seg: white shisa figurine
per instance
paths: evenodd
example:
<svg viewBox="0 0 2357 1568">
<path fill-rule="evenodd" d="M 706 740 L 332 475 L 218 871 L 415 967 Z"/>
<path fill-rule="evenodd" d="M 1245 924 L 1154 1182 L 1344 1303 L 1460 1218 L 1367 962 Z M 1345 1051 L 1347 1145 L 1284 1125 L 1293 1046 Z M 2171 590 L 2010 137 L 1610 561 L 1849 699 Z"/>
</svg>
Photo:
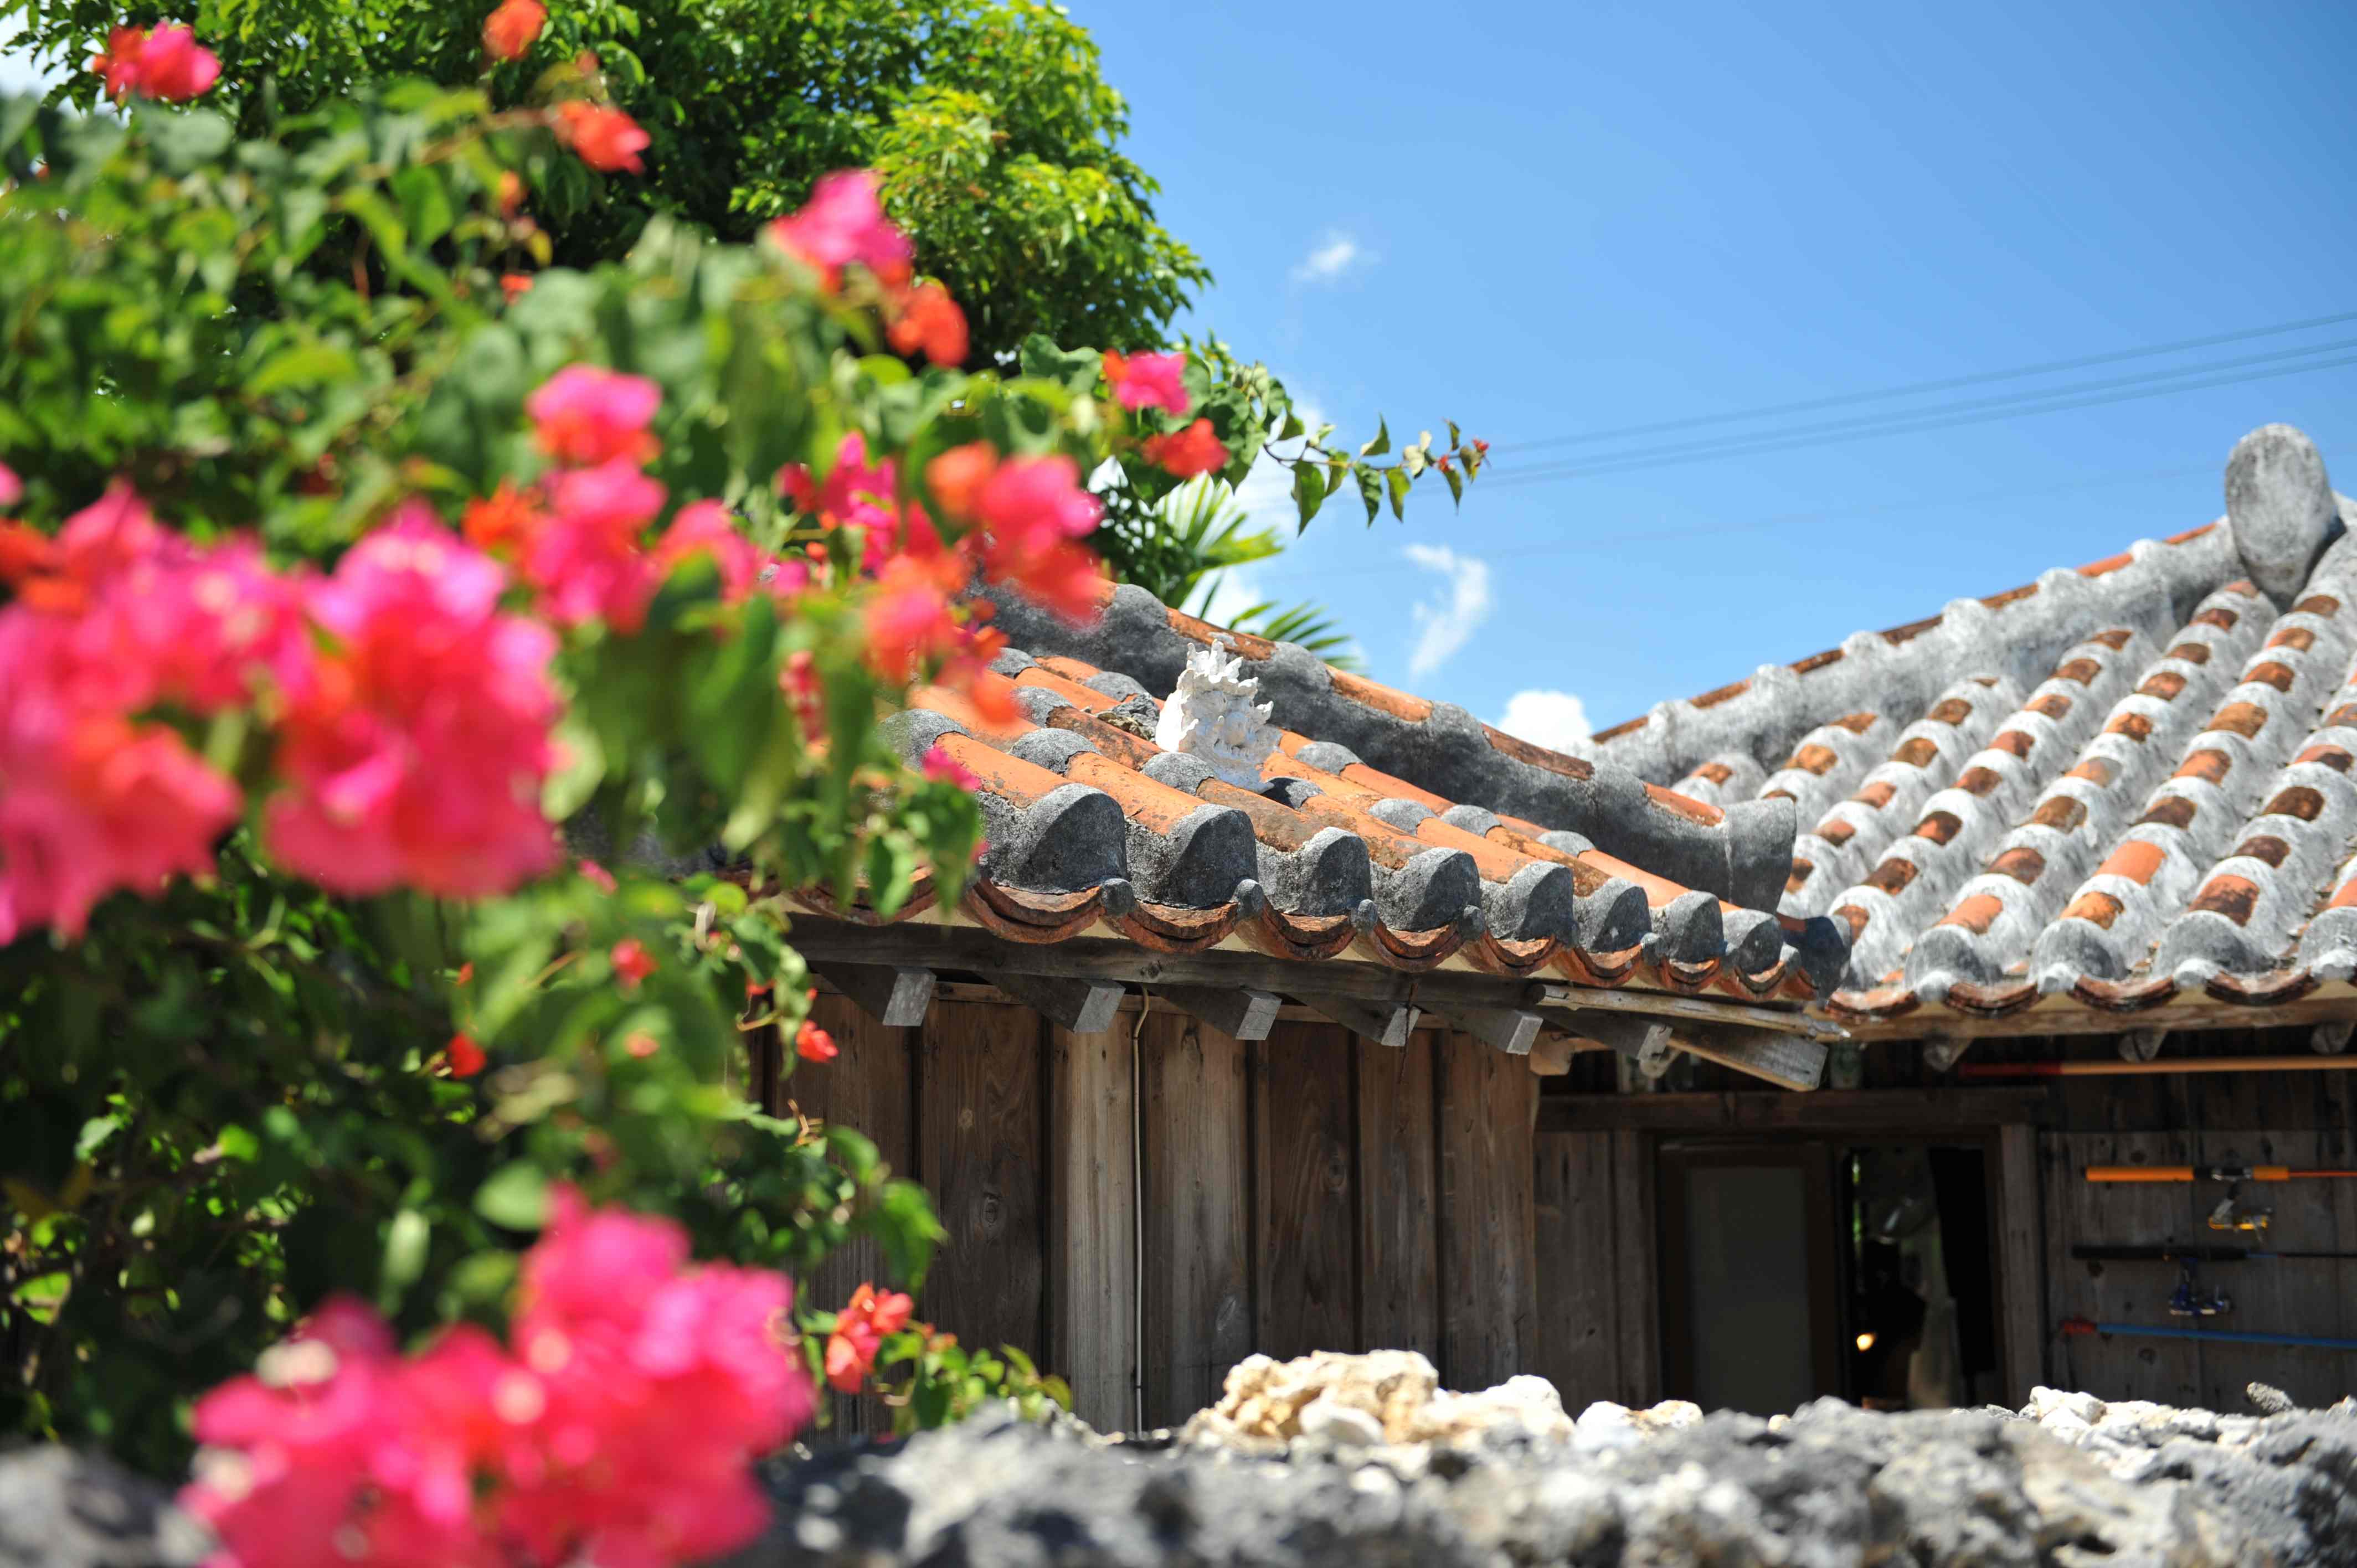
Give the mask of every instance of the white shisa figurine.
<svg viewBox="0 0 2357 1568">
<path fill-rule="evenodd" d="M 1243 674 L 1241 657 L 1227 651 L 1232 645 L 1225 636 L 1215 636 L 1210 648 L 1193 652 L 1180 673 L 1176 690 L 1162 707 L 1154 738 L 1164 750 L 1195 756 L 1209 764 L 1216 777 L 1237 787 L 1258 790 L 1262 786 L 1261 764 L 1278 747 L 1278 730 L 1269 722 L 1273 704 L 1256 704 L 1258 679 Z"/>
</svg>

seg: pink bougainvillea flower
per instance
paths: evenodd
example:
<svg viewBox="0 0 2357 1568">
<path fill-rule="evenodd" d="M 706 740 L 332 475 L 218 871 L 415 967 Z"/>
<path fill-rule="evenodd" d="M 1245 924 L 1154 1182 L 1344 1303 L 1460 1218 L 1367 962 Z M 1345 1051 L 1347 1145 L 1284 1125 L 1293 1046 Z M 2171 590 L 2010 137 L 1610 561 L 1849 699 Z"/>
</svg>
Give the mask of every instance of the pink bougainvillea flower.
<svg viewBox="0 0 2357 1568">
<path fill-rule="evenodd" d="M 537 535 L 544 519 L 534 497 L 518 490 L 511 480 L 503 479 L 492 496 L 469 499 L 463 514 L 461 531 L 469 543 L 489 553 L 512 559 L 525 551 Z"/>
<path fill-rule="evenodd" d="M 856 431 L 845 434 L 838 446 L 835 462 L 822 484 L 801 464 L 789 464 L 780 470 L 777 483 L 780 493 L 828 526 L 856 529 L 861 543 L 860 569 L 876 575 L 893 554 L 908 551 L 931 556 L 940 549 L 938 537 L 921 509 L 898 506 L 899 469 L 893 459 L 869 464 L 864 436 Z"/>
<path fill-rule="evenodd" d="M 921 760 L 921 774 L 927 780 L 949 782 L 964 790 L 971 791 L 978 788 L 981 780 L 951 755 L 937 742 L 924 755 Z"/>
<path fill-rule="evenodd" d="M 877 196 L 879 177 L 869 170 L 850 170 L 823 175 L 816 183 L 807 204 L 796 213 L 773 220 L 767 231 L 785 250 L 819 273 L 828 287 L 836 286 L 841 267 L 856 262 L 889 286 L 906 284 L 913 252 L 908 238 L 884 216 Z"/>
<path fill-rule="evenodd" d="M 899 555 L 888 561 L 866 607 L 866 656 L 871 669 L 888 681 L 907 681 L 931 661 L 952 652 L 959 645 L 961 628 L 950 603 L 958 587 L 953 568 L 950 574 L 913 556 Z"/>
<path fill-rule="evenodd" d="M 556 754 L 549 734 L 560 706 L 547 671 L 556 644 L 545 628 L 497 608 L 507 578 L 499 565 L 441 527 L 420 503 L 412 503 L 344 556 L 335 575 L 309 591 L 310 616 L 337 643 L 295 694 L 280 736 L 279 769 L 285 785 L 265 815 L 265 841 L 283 864 L 333 891 L 363 895 L 403 885 L 447 897 L 481 897 L 508 890 L 554 865 L 559 845 L 538 801 Z"/>
<path fill-rule="evenodd" d="M 797 1056 L 802 1059 L 823 1064 L 835 1059 L 839 1054 L 839 1048 L 830 1034 L 805 1017 L 798 1027 L 794 1041 Z"/>
<path fill-rule="evenodd" d="M 651 138 L 627 113 L 614 108 L 596 106 L 574 99 L 559 105 L 558 134 L 587 166 L 604 172 L 643 172 L 643 163 L 640 156 L 650 144 Z"/>
<path fill-rule="evenodd" d="M 836 1326 L 830 1335 L 824 1355 L 825 1376 L 829 1386 L 843 1393 L 857 1392 L 868 1375 L 887 1337 L 906 1326 L 912 1314 L 913 1300 L 905 1294 L 888 1291 L 878 1293 L 872 1283 L 863 1283 L 837 1316 Z"/>
<path fill-rule="evenodd" d="M 382 1319 L 358 1302 L 332 1301 L 264 1359 L 256 1375 L 233 1380 L 199 1401 L 193 1424 L 203 1449 L 182 1502 L 221 1538 L 221 1568 L 304 1568 L 336 1561 L 397 1568 L 502 1568 L 577 1562 L 659 1568 L 721 1556 L 758 1536 L 770 1516 L 749 1465 L 809 1422 L 815 1392 L 784 1331 L 792 1293 L 781 1274 L 718 1265 L 690 1267 L 685 1232 L 672 1220 L 587 1208 L 571 1187 L 553 1189 L 551 1225 L 524 1260 L 509 1348 L 472 1325 L 452 1328 L 421 1354 L 401 1359 Z"/>
<path fill-rule="evenodd" d="M 719 577 L 723 601 L 733 605 L 748 597 L 759 585 L 765 562 L 762 553 L 739 531 L 727 506 L 716 500 L 702 500 L 682 508 L 657 543 L 653 557 L 657 571 L 667 575 L 690 557 L 703 556 L 712 562 Z"/>
<path fill-rule="evenodd" d="M 824 732 L 823 693 L 814 655 L 808 650 L 798 650 L 789 654 L 779 674 L 779 687 L 792 706 L 796 721 L 805 737 L 813 737 Z"/>
<path fill-rule="evenodd" d="M 1106 350 L 1103 360 L 1103 376 L 1121 405 L 1133 411 L 1156 406 L 1176 416 L 1184 416 L 1192 403 L 1183 385 L 1184 355 L 1173 353 L 1144 353 L 1126 357 L 1114 350 Z"/>
<path fill-rule="evenodd" d="M 560 626 L 577 626 L 597 618 L 627 634 L 638 630 L 660 581 L 655 561 L 643 545 L 644 528 L 661 510 L 666 492 L 627 458 L 618 458 L 593 467 L 561 472 L 549 483 L 552 518 L 542 527 L 524 559 L 524 575 L 541 594 L 541 611 Z"/>
<path fill-rule="evenodd" d="M 1103 580 L 1093 555 L 1078 542 L 1093 530 L 1101 515 L 1100 504 L 1080 486 L 1078 467 L 1069 456 L 1013 459 L 998 465 L 974 494 L 974 511 L 981 530 L 964 542 L 991 579 L 1014 585 L 1036 601 L 1075 623 L 1085 623 L 1098 612 Z"/>
<path fill-rule="evenodd" d="M 1174 476 L 1186 478 L 1216 472 L 1227 466 L 1231 456 L 1216 435 L 1209 418 L 1199 418 L 1180 432 L 1149 436 L 1142 443 L 1145 456 Z"/>
<path fill-rule="evenodd" d="M 15 506 L 21 499 L 24 491 L 19 477 L 5 464 L 0 464 L 0 507 Z"/>
<path fill-rule="evenodd" d="M 561 463 L 590 467 L 619 458 L 640 464 L 650 460 L 659 448 L 647 429 L 661 403 L 661 389 L 650 380 L 584 363 L 565 367 L 530 395 L 525 405 L 541 448 Z"/>
<path fill-rule="evenodd" d="M 611 873 L 596 861 L 584 858 L 577 863 L 576 869 L 583 878 L 607 895 L 611 896 L 617 891 L 618 885 Z"/>
<path fill-rule="evenodd" d="M 657 970 L 658 965 L 640 941 L 633 938 L 626 938 L 614 944 L 609 952 L 609 961 L 625 991 L 634 990 Z"/>
<path fill-rule="evenodd" d="M 537 0 L 502 0 L 485 20 L 483 36 L 486 51 L 501 61 L 511 62 L 521 59 L 538 38 L 546 19 L 546 8 Z"/>
<path fill-rule="evenodd" d="M 119 102 L 132 91 L 166 102 L 184 102 L 206 93 L 219 78 L 219 57 L 198 44 L 190 28 L 180 23 L 166 23 L 151 30 L 119 26 L 111 30 L 106 48 L 89 61 L 89 69 L 103 76 L 107 93 Z"/>
<path fill-rule="evenodd" d="M 945 289 L 936 282 L 919 285 L 902 299 L 887 332 L 895 352 L 910 356 L 921 350 L 932 364 L 950 367 L 961 365 L 970 348 L 969 328 L 963 313 Z"/>
<path fill-rule="evenodd" d="M 165 23 L 149 34 L 140 50 L 135 87 L 147 95 L 166 102 L 180 102 L 200 96 L 213 86 L 221 72 L 218 56 L 198 44 L 191 30 L 183 24 Z"/>
</svg>

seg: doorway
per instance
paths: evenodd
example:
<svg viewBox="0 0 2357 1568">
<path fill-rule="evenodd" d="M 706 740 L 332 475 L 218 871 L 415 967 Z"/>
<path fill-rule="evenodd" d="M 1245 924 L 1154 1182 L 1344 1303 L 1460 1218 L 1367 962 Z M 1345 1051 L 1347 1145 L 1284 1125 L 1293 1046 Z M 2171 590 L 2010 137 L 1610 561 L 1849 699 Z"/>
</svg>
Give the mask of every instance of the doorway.
<svg viewBox="0 0 2357 1568">
<path fill-rule="evenodd" d="M 1657 1152 L 1666 1391 L 1703 1405 L 1772 1415 L 1826 1394 L 1883 1409 L 1935 1408 L 1986 1402 L 1999 1392 L 1991 1149 L 1979 1138 L 1857 1137 L 1665 1140 Z"/>
</svg>

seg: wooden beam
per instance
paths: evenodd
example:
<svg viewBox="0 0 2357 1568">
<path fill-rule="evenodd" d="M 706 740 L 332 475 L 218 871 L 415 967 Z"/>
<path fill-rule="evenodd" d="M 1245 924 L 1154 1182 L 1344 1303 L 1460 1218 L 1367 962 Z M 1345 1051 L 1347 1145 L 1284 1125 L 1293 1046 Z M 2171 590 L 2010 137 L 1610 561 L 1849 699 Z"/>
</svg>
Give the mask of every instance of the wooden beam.
<svg viewBox="0 0 2357 1568">
<path fill-rule="evenodd" d="M 2071 1035 L 2116 1036 L 2131 1029 L 2161 1028 L 2174 1034 L 2204 1030 L 2260 1028 L 2357 1018 L 2357 987 L 2333 981 L 2298 1000 L 2260 1004 L 2222 1003 L 2202 993 L 2176 998 L 2165 1005 L 2130 1013 L 2115 1013 L 2087 1006 L 2065 997 L 2047 998 L 2027 1009 L 1996 1017 L 1977 1017 L 1939 1005 L 1923 1005 L 1891 1019 L 1842 1019 L 1850 1036 L 1861 1043 L 1913 1040 L 1940 1036 L 1989 1039 Z"/>
<path fill-rule="evenodd" d="M 1241 1041 L 1265 1040 L 1278 1017 L 1283 999 L 1273 993 L 1246 987 L 1164 986 L 1156 988 L 1156 993 L 1211 1026 Z"/>
<path fill-rule="evenodd" d="M 1021 974 L 991 975 L 992 982 L 1036 1013 L 1076 1035 L 1097 1035 L 1111 1028 L 1124 993 L 1118 983 Z"/>
<path fill-rule="evenodd" d="M 1394 1048 L 1405 1048 L 1422 1016 L 1420 1008 L 1403 1003 L 1364 1001 L 1350 997 L 1304 993 L 1297 990 L 1293 993 L 1305 1007 L 1372 1042 Z"/>
<path fill-rule="evenodd" d="M 1378 964 L 1340 959 L 1312 962 L 1275 959 L 1245 950 L 1223 948 L 1192 953 L 1163 953 L 1129 941 L 1089 938 L 1039 944 L 1008 941 L 977 927 L 940 924 L 922 918 L 880 928 L 798 915 L 788 940 L 806 959 L 922 967 L 939 972 L 1071 978 L 1160 989 L 1172 986 L 1248 987 L 1285 996 L 1315 993 L 1441 1011 L 1448 1003 L 1514 1011 L 1566 1003 L 1606 1012 L 1655 1015 L 1671 1018 L 1747 1023 L 1822 1036 L 1839 1027 L 1781 1006 L 1755 1007 L 1630 988 L 1605 990 L 1446 970 L 1415 974 Z"/>
<path fill-rule="evenodd" d="M 1821 1086 L 1830 1048 L 1825 1043 L 1780 1033 L 1726 1026 L 1683 1027 L 1674 1033 L 1673 1043 L 1688 1052 L 1727 1068 L 1795 1091 L 1814 1091 Z"/>
<path fill-rule="evenodd" d="M 1641 990 L 1587 987 L 1552 982 L 1534 983 L 1526 1004 L 1552 1004 L 1587 1010 L 1636 1014 L 1703 1022 L 1729 1022 L 1829 1040 L 1846 1038 L 1848 1031 L 1840 1024 L 1784 1006 L 1748 1006 L 1741 1004 Z"/>
<path fill-rule="evenodd" d="M 1544 1018 L 1537 1012 L 1516 1008 L 1496 1008 L 1449 1004 L 1442 1009 L 1448 1020 L 1458 1029 L 1511 1056 L 1526 1056 L 1531 1050 Z"/>
<path fill-rule="evenodd" d="M 877 1022 L 892 1028 L 922 1026 L 934 993 L 935 977 L 929 969 L 836 961 L 813 962 L 812 969 Z"/>
<path fill-rule="evenodd" d="M 1943 1088 L 1932 1090 L 1824 1090 L 1805 1095 L 1760 1091 L 1714 1093 L 1662 1092 L 1644 1095 L 1544 1094 L 1540 1101 L 1539 1124 L 1541 1132 L 1761 1130 L 1909 1132 L 2043 1123 L 2050 1116 L 2050 1098 L 2046 1090 Z"/>
</svg>

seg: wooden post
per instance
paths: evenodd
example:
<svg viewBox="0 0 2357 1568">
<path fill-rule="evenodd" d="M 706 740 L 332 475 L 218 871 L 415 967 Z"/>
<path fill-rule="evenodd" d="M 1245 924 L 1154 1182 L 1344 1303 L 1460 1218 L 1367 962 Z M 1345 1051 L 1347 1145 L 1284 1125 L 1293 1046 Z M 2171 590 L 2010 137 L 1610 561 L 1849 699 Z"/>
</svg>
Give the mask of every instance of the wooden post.
<svg viewBox="0 0 2357 1568">
<path fill-rule="evenodd" d="M 1348 1036 L 1329 1026 L 1279 1024 L 1267 1042 L 1252 1048 L 1254 1138 L 1254 1257 L 1258 1260 L 1255 1349 L 1282 1360 L 1318 1350 L 1357 1351 L 1358 1326 L 1351 1047 Z"/>
<path fill-rule="evenodd" d="M 1537 1080 L 1521 1062 L 1467 1036 L 1452 1035 L 1444 1038 L 1439 1073 L 1442 1329 L 1441 1375 L 1447 1387 L 1476 1391 L 1532 1368 L 1535 1359 L 1535 1247 L 1533 1178 Z"/>
<path fill-rule="evenodd" d="M 1438 1205 L 1435 1114 L 1434 1036 L 1428 1030 L 1407 1038 L 1403 1049 L 1381 1048 L 1362 1039 L 1352 1039 L 1357 1081 L 1357 1176 L 1360 1191 L 1360 1340 L 1365 1348 L 1419 1350 L 1438 1365 L 1441 1350 L 1438 1260 Z"/>
<path fill-rule="evenodd" d="M 1067 1378 L 1074 1396 L 1074 1412 L 1102 1431 L 1131 1430 L 1138 1420 L 1134 1397 L 1138 1352 L 1132 1034 L 1123 1028 L 1086 1036 L 1053 1028 L 1049 1041 L 1048 1369 Z"/>
<path fill-rule="evenodd" d="M 980 1004 L 937 1005 L 923 1035 L 920 1110 L 921 1178 L 931 1191 L 948 1239 L 938 1251 L 918 1313 L 971 1347 L 992 1348 L 1011 1343 L 1037 1358 L 1042 1347 L 1043 1262 L 1042 1024 L 1023 1010 Z"/>
<path fill-rule="evenodd" d="M 2028 1402 L 2031 1388 L 2047 1381 L 2044 1349 L 2049 1330 L 2045 1305 L 2043 1203 L 2040 1187 L 2035 1128 L 2016 1122 L 1999 1128 L 1996 1147 L 1996 1212 L 1993 1216 L 1997 1263 L 1997 1315 L 2000 1326 L 2005 1402 L 2017 1407 Z"/>
<path fill-rule="evenodd" d="M 1250 1256 L 1250 1145 L 1247 1134 L 1246 1047 L 1189 1018 L 1152 1013 L 1137 1036 L 1144 1096 L 1144 1242 L 1146 1418 L 1150 1427 L 1175 1423 L 1216 1399 L 1229 1368 L 1254 1349 Z"/>
</svg>

